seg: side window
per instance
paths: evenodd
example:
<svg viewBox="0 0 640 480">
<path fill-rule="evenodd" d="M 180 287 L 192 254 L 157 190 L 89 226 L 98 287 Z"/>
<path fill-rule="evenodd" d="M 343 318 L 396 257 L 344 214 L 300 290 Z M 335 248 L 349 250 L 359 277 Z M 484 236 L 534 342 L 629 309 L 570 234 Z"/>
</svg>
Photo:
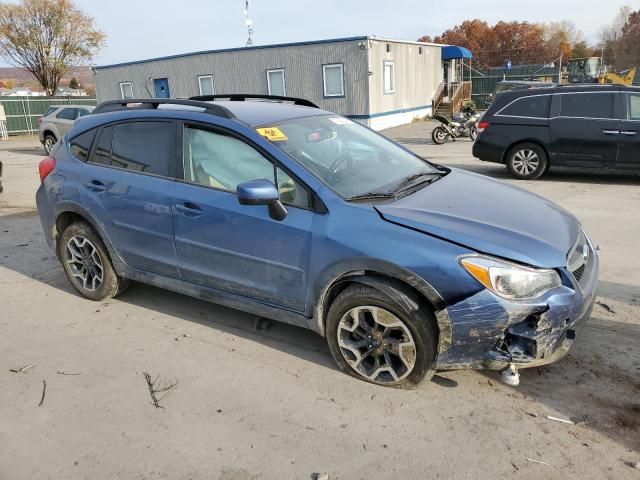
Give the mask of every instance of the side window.
<svg viewBox="0 0 640 480">
<path fill-rule="evenodd" d="M 235 193 L 238 184 L 257 179 L 267 179 L 275 184 L 273 164 L 254 149 L 245 143 L 233 137 L 200 129 L 186 128 L 184 164 L 185 180 L 194 183 Z"/>
<path fill-rule="evenodd" d="M 541 95 L 539 96 L 532 96 L 519 98 L 499 112 L 499 115 L 536 118 L 548 118 L 550 99 L 550 95 Z"/>
<path fill-rule="evenodd" d="M 640 93 L 630 93 L 627 95 L 628 101 L 628 109 L 627 107 L 628 115 L 628 120 L 640 120 Z"/>
<path fill-rule="evenodd" d="M 90 160 L 91 163 L 106 165 L 111 166 L 111 154 L 114 126 L 110 126 L 102 129 L 100 134 L 99 139 L 93 154 Z"/>
<path fill-rule="evenodd" d="M 566 117 L 591 118 L 601 118 L 606 119 L 613 118 L 615 93 L 597 93 L 586 93 L 560 94 L 561 116 Z"/>
<path fill-rule="evenodd" d="M 72 155 L 82 161 L 87 161 L 88 157 L 94 138 L 95 138 L 97 129 L 92 129 L 82 134 L 77 136 L 70 141 L 70 147 Z"/>
<path fill-rule="evenodd" d="M 215 188 L 235 193 L 238 185 L 244 182 L 259 179 L 267 179 L 278 186 L 282 202 L 287 205 L 310 209 L 310 199 L 307 190 L 285 172 L 278 168 L 274 169 L 274 165 L 251 146 L 242 141 L 230 136 L 196 128 L 187 128 L 185 134 L 184 171 L 185 180 L 192 183 Z"/>
<path fill-rule="evenodd" d="M 172 140 L 175 135 L 175 128 L 172 122 L 162 122 L 146 121 L 144 122 L 134 122 L 119 124 L 114 126 L 111 156 L 111 165 L 115 167 L 168 177 L 172 155 Z"/>
<path fill-rule="evenodd" d="M 69 120 L 74 120 L 76 117 L 76 109 L 72 108 L 65 108 L 60 111 L 56 116 L 56 118 L 60 119 Z"/>
<path fill-rule="evenodd" d="M 79 118 L 87 115 L 91 112 L 90 111 L 83 109 L 77 109 L 77 114 L 76 118 Z"/>
<path fill-rule="evenodd" d="M 311 208 L 311 203 L 308 191 L 303 187 L 289 175 L 279 168 L 276 168 L 277 184 L 280 195 L 281 202 L 287 205 L 303 208 Z"/>
</svg>

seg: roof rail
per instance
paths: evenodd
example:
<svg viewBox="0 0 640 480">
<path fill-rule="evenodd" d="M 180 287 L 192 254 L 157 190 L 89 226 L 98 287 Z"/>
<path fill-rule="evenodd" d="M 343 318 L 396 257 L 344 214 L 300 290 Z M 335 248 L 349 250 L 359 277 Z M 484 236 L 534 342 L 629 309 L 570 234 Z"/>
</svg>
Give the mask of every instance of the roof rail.
<svg viewBox="0 0 640 480">
<path fill-rule="evenodd" d="M 284 96 L 267 95 L 257 94 L 228 94 L 226 95 L 207 95 L 190 97 L 189 100 L 210 102 L 211 101 L 226 99 L 232 101 L 245 101 L 253 99 L 262 100 L 286 102 L 290 102 L 296 105 L 314 108 L 320 108 L 316 104 L 306 99 Z"/>
<path fill-rule="evenodd" d="M 101 102 L 91 113 L 96 114 L 116 111 L 131 110 L 141 110 L 150 109 L 157 110 L 160 105 L 177 105 L 201 108 L 207 113 L 225 118 L 232 119 L 236 118 L 234 114 L 228 109 L 222 106 L 202 101 L 178 99 L 126 99 L 122 100 L 116 100 Z"/>
</svg>

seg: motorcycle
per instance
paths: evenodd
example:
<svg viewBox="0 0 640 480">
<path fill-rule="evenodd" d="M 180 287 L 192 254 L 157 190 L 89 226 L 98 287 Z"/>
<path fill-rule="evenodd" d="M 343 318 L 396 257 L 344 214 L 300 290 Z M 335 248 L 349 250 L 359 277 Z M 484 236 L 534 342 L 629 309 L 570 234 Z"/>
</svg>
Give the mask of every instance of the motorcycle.
<svg viewBox="0 0 640 480">
<path fill-rule="evenodd" d="M 454 141 L 458 138 L 465 137 L 475 141 L 477 134 L 477 125 L 480 115 L 474 111 L 468 111 L 454 116 L 452 121 L 447 118 L 437 114 L 433 117 L 442 123 L 432 131 L 432 139 L 435 144 L 440 145 L 446 143 L 450 137 Z"/>
</svg>

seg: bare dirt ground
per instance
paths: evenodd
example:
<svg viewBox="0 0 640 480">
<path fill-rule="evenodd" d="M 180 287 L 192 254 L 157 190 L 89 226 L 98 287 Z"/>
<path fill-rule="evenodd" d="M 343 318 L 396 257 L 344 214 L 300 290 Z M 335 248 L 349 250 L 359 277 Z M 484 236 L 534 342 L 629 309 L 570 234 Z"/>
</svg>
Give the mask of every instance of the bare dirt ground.
<svg viewBox="0 0 640 480">
<path fill-rule="evenodd" d="M 0 197 L 0 480 L 27 479 L 310 479 L 314 473 L 328 473 L 331 479 L 521 478 L 526 479 L 640 479 L 640 471 L 631 465 L 640 460 L 640 273 L 637 249 L 640 238 L 640 179 L 629 176 L 551 172 L 542 180 L 517 184 L 550 198 L 577 215 L 600 249 L 602 263 L 599 305 L 570 355 L 555 365 L 524 372 L 518 389 L 502 386 L 493 372 L 446 372 L 410 391 L 378 388 L 337 372 L 323 339 L 310 332 L 274 322 L 269 330 L 256 332 L 250 315 L 139 284 L 117 299 L 97 304 L 80 298 L 67 283 L 62 270 L 45 243 L 34 205 L 38 162 L 44 154 L 35 138 L 0 141 L 0 158 L 5 164 L 5 191 Z M 416 151 L 438 162 L 514 182 L 501 165 L 484 164 L 472 158 L 468 140 L 442 146 L 429 144 L 430 123 L 419 123 L 386 131 Z M 178 382 L 156 409 L 151 402 L 143 371 L 165 382 Z M 546 415 L 574 419 L 576 426 L 549 420 Z M 9 371 L 38 362 L 21 374 Z"/>
</svg>

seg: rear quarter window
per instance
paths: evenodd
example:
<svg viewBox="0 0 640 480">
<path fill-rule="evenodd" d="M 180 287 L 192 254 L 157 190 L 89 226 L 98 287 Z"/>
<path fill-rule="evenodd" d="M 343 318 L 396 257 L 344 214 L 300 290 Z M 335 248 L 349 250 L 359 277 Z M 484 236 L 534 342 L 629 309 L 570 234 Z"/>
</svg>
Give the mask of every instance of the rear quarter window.
<svg viewBox="0 0 640 480">
<path fill-rule="evenodd" d="M 498 115 L 505 116 L 523 117 L 532 118 L 548 118 L 551 95 L 537 95 L 535 96 L 527 96 L 519 98 L 515 100 L 499 111 Z"/>
<path fill-rule="evenodd" d="M 78 159 L 83 161 L 87 161 L 91 147 L 95 138 L 97 129 L 93 129 L 77 136 L 70 141 L 70 148 L 72 155 Z"/>
</svg>

